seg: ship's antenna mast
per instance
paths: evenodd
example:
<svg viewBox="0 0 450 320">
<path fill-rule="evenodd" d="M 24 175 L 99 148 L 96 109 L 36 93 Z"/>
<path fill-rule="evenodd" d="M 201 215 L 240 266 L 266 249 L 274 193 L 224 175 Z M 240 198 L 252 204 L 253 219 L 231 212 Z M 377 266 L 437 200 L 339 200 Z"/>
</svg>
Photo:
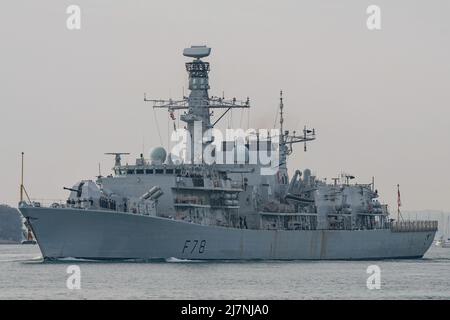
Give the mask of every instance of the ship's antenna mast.
<svg viewBox="0 0 450 320">
<path fill-rule="evenodd" d="M 283 111 L 284 107 L 283 96 L 283 92 L 281 89 L 280 94 L 280 102 L 279 106 L 280 112 L 279 111 L 280 117 L 280 144 L 286 147 L 285 151 L 284 151 L 286 155 L 290 155 L 293 152 L 292 145 L 296 143 L 303 142 L 304 144 L 304 151 L 306 151 L 306 143 L 310 141 L 315 140 L 315 129 L 310 130 L 305 127 L 304 126 L 303 135 L 296 135 L 296 130 L 290 135 L 288 130 L 284 131 L 284 113 Z M 275 127 L 276 119 L 274 125 Z"/>
<path fill-rule="evenodd" d="M 23 191 L 24 185 L 23 187 L 24 164 L 24 152 L 22 152 L 21 155 L 21 176 L 20 193 L 20 202 L 24 201 L 23 200 Z"/>
<path fill-rule="evenodd" d="M 22 152 L 21 155 L 21 176 L 20 193 L 20 202 L 23 202 L 23 195 L 25 194 L 29 202 L 31 203 L 31 201 L 27 192 L 24 185 L 24 152 Z"/>
<path fill-rule="evenodd" d="M 284 120 L 283 115 L 283 110 L 284 106 L 283 101 L 283 92 L 284 91 L 280 90 L 280 107 L 279 105 L 280 111 L 280 133 L 281 143 L 284 143 L 284 137 L 283 124 Z"/>
<path fill-rule="evenodd" d="M 102 177 L 101 172 L 101 164 L 99 161 L 98 166 L 98 174 L 97 178 L 101 178 Z"/>
<path fill-rule="evenodd" d="M 183 96 L 183 98 L 178 100 L 147 99 L 147 97 L 144 93 L 144 101 L 153 102 L 153 108 L 163 108 L 167 109 L 171 117 L 176 110 L 184 110 L 185 112 L 179 116 L 180 120 L 187 123 L 187 129 L 190 135 L 193 139 L 201 144 L 203 148 L 213 141 L 203 141 L 203 133 L 212 128 L 231 110 L 237 108 L 250 108 L 250 99 L 248 98 L 244 101 L 239 101 L 235 98 L 231 99 L 209 96 L 208 92 L 209 88 L 209 75 L 210 67 L 209 63 L 202 60 L 210 55 L 211 49 L 205 46 L 194 46 L 184 49 L 183 55 L 195 59 L 185 64 L 189 77 L 189 96 Z M 223 109 L 225 110 L 214 123 L 211 123 L 211 117 L 213 109 Z M 198 160 L 195 156 L 194 143 L 191 143 L 190 155 L 187 160 L 193 162 Z M 202 129 L 201 136 L 197 137 L 198 133 L 194 134 L 195 123 L 202 123 Z"/>
<path fill-rule="evenodd" d="M 403 220 L 400 209 L 401 205 L 400 191 L 399 184 L 397 184 L 398 197 L 397 200 L 397 221 L 401 221 L 400 220 L 401 217 Z"/>
</svg>

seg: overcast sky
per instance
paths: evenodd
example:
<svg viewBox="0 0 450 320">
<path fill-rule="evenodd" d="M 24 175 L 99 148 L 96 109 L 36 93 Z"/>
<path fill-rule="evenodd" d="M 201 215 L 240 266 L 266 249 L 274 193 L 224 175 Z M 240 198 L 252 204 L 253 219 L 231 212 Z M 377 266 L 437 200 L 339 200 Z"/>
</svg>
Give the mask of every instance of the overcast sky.
<svg viewBox="0 0 450 320">
<path fill-rule="evenodd" d="M 331 178 L 343 171 L 354 174 L 360 183 L 369 182 L 375 175 L 376 186 L 385 201 L 394 207 L 396 200 L 396 184 L 400 183 L 404 209 L 450 209 L 450 25 L 448 0 L 418 1 L 323 1 L 190 0 L 170 1 L 46 1 L 15 1 L 3 2 L 0 18 L 0 203 L 16 204 L 19 196 L 20 152 L 26 153 L 26 187 L 32 198 L 63 199 L 67 195 L 62 186 L 72 186 L 77 180 L 95 178 L 100 162 L 103 174 L 108 174 L 114 160 L 103 152 L 132 152 L 127 159 L 131 164 L 141 151 L 161 144 L 151 105 L 143 103 L 143 93 L 156 98 L 180 97 L 187 80 L 182 49 L 193 44 L 206 44 L 212 47 L 210 81 L 212 94 L 251 99 L 250 127 L 273 127 L 280 88 L 285 92 L 286 127 L 299 130 L 306 124 L 316 128 L 319 138 L 311 143 L 306 154 L 299 145 L 289 161 L 290 168 L 310 168 L 321 178 Z M 382 30 L 370 32 L 366 26 L 366 8 L 371 4 L 380 5 Z M 81 30 L 69 31 L 66 27 L 66 7 L 74 3 L 81 7 Z M 166 111 L 156 111 L 164 146 L 167 142 L 167 133 L 172 124 Z M 232 120 L 235 127 L 241 123 L 241 111 L 234 111 Z"/>
</svg>

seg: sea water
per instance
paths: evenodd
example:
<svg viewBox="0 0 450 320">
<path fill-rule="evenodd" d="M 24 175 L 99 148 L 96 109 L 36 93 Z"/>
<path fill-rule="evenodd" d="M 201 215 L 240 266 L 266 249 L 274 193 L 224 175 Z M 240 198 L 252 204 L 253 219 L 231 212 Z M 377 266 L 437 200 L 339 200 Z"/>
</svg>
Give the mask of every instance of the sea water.
<svg viewBox="0 0 450 320">
<path fill-rule="evenodd" d="M 405 260 L 359 261 L 289 261 L 215 262 L 169 259 L 165 262 L 143 262 L 135 261 L 113 262 L 101 262 L 68 258 L 60 261 L 52 262 L 43 262 L 37 245 L 0 245 L 0 299 L 257 299 L 450 299 L 450 249 L 432 246 L 423 259 Z M 75 275 L 70 267 L 76 265 L 79 269 L 79 290 L 69 284 Z M 379 289 L 367 282 L 372 283 L 374 266 L 379 267 Z"/>
</svg>

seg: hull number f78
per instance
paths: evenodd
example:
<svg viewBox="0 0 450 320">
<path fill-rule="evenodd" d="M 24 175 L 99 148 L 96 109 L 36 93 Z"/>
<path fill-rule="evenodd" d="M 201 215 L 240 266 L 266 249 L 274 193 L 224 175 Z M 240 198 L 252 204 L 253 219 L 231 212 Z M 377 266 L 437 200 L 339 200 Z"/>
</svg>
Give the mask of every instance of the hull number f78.
<svg viewBox="0 0 450 320">
<path fill-rule="evenodd" d="M 206 245 L 206 240 L 186 240 L 183 247 L 182 251 L 183 255 L 184 253 L 193 254 L 197 253 L 201 254 L 205 251 Z"/>
</svg>

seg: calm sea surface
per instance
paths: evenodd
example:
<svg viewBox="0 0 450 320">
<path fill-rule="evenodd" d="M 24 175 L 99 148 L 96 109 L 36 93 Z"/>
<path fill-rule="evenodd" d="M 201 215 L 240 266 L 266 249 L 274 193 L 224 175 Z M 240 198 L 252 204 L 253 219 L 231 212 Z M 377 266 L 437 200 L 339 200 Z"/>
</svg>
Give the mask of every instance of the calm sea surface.
<svg viewBox="0 0 450 320">
<path fill-rule="evenodd" d="M 165 263 L 121 262 L 92 262 L 75 260 L 43 263 L 40 259 L 40 252 L 36 245 L 0 245 L 0 299 L 450 299 L 450 250 L 433 246 L 423 259 L 415 260 L 312 262 L 280 262 L 276 261 L 260 262 L 212 262 L 171 260 Z M 370 275 L 366 273 L 368 265 L 379 265 L 381 272 L 381 289 L 368 290 L 366 283 L 367 279 Z M 69 290 L 66 285 L 68 275 L 67 268 L 72 265 L 79 265 L 81 272 L 81 290 Z"/>
</svg>

